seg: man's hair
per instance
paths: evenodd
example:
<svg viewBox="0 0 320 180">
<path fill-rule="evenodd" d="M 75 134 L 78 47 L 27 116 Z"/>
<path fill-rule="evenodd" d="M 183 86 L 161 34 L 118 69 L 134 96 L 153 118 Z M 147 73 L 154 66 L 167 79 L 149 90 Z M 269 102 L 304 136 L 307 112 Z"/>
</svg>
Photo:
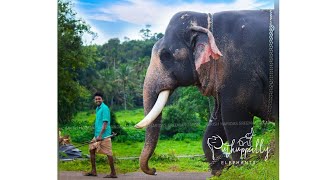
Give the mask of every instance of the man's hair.
<svg viewBox="0 0 320 180">
<path fill-rule="evenodd" d="M 97 92 L 94 94 L 94 98 L 96 96 L 100 96 L 103 100 L 103 93 L 101 92 Z"/>
</svg>

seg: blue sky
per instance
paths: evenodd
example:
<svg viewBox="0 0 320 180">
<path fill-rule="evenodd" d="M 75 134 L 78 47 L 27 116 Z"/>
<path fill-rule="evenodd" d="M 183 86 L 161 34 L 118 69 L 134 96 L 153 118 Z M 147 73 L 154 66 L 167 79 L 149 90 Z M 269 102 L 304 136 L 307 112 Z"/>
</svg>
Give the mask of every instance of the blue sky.
<svg viewBox="0 0 320 180">
<path fill-rule="evenodd" d="M 152 33 L 164 33 L 166 27 L 170 19 L 176 12 L 188 10 L 189 11 L 195 11 L 209 13 L 217 12 L 227 10 L 269 9 L 273 7 L 274 0 L 174 0 L 98 0 L 73 0 L 78 17 L 83 19 L 91 26 L 91 30 L 97 33 L 98 37 L 92 42 L 98 44 L 102 44 L 106 42 L 111 38 L 118 38 L 122 41 L 126 37 L 133 39 L 142 39 L 138 31 L 143 28 L 148 24 L 151 25 L 151 29 Z"/>
</svg>

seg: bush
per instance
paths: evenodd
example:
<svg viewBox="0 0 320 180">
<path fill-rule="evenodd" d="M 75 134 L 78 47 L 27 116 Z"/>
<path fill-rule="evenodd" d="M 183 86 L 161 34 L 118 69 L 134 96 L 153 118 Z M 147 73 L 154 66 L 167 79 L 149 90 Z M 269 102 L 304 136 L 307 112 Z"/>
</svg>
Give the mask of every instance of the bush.
<svg viewBox="0 0 320 180">
<path fill-rule="evenodd" d="M 197 114 L 187 111 L 181 110 L 178 106 L 174 105 L 167 107 L 165 111 L 164 110 L 163 121 L 161 130 L 161 134 L 162 133 L 170 137 L 178 133 L 193 133 L 198 132 L 198 131 L 201 127 L 200 122 L 200 118 L 195 115 Z"/>
<path fill-rule="evenodd" d="M 253 120 L 253 124 L 254 132 L 255 135 L 261 135 L 262 133 L 262 127 L 263 123 L 261 119 L 260 118 L 255 116 Z"/>
<path fill-rule="evenodd" d="M 171 99 L 169 103 L 170 105 L 165 108 L 163 112 L 163 116 L 161 132 L 162 136 L 160 137 L 166 139 L 172 137 L 178 133 L 187 133 L 202 134 L 203 130 L 204 130 L 208 120 L 210 112 L 210 108 L 209 101 L 208 97 L 204 97 L 199 91 L 196 87 L 186 87 L 184 88 L 178 88 L 173 94 Z M 175 139 L 185 139 L 184 135 L 177 135 Z M 187 139 L 194 139 L 198 137 L 198 135 L 194 136 L 191 136 Z"/>
<path fill-rule="evenodd" d="M 210 109 L 213 110 L 213 104 L 212 97 L 206 97 L 201 94 L 199 90 L 195 87 L 182 87 L 184 88 L 179 88 L 173 93 L 173 97 L 171 101 L 173 105 L 177 105 L 182 110 L 186 111 L 190 113 L 195 113 L 199 117 L 201 122 L 207 122 L 210 116 Z"/>
<path fill-rule="evenodd" d="M 118 134 L 119 135 L 127 135 L 126 131 L 123 130 L 123 129 L 117 121 L 115 114 L 112 110 L 111 113 L 111 126 L 112 132 L 114 132 Z"/>
<path fill-rule="evenodd" d="M 67 127 L 61 128 L 61 130 L 63 135 L 69 135 L 71 139 L 71 142 L 75 142 L 79 143 L 91 140 L 93 136 L 94 131 L 93 133 L 94 128 L 91 126 L 69 126 L 71 127 Z"/>
<path fill-rule="evenodd" d="M 265 122 L 265 121 L 260 119 L 260 118 L 255 116 L 253 120 L 254 134 L 256 135 L 260 135 L 266 133 L 264 132 L 269 132 L 275 130 L 275 123 L 271 122 Z"/>
<path fill-rule="evenodd" d="M 60 128 L 62 133 L 62 135 L 68 135 L 71 137 L 71 141 L 79 143 L 91 140 L 93 138 L 94 134 L 94 127 L 95 115 L 93 114 L 81 112 L 77 114 L 77 115 L 71 122 L 61 126 Z M 127 135 L 127 133 L 123 130 L 118 122 L 117 122 L 115 114 L 111 111 L 111 125 L 112 131 L 117 133 L 119 135 Z"/>
<path fill-rule="evenodd" d="M 133 142 L 143 142 L 145 139 L 145 131 L 138 131 L 134 129 L 127 129 L 126 134 L 124 135 L 121 134 L 115 137 L 114 140 L 116 142 L 124 142 L 128 141 Z"/>
<path fill-rule="evenodd" d="M 159 155 L 156 153 L 154 153 L 150 160 L 154 161 L 163 162 L 174 162 L 178 161 L 178 159 L 176 155 L 176 152 L 174 151 L 170 151 L 169 154 L 159 154 Z"/>
<path fill-rule="evenodd" d="M 197 140 L 201 139 L 202 134 L 196 133 L 178 133 L 174 135 L 173 138 L 175 140 L 180 141 L 189 139 L 190 140 Z"/>
<path fill-rule="evenodd" d="M 267 127 L 267 131 L 270 131 L 268 132 L 275 130 L 275 123 L 271 122 L 268 122 Z"/>
</svg>

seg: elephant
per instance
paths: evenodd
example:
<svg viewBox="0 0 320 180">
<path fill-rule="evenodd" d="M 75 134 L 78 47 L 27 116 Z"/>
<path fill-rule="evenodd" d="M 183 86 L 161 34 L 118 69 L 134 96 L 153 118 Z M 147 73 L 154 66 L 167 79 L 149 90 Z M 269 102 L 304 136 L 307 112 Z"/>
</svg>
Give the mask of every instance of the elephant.
<svg viewBox="0 0 320 180">
<path fill-rule="evenodd" d="M 224 142 L 237 141 L 251 131 L 253 124 L 253 117 L 257 116 L 268 121 L 278 121 L 279 115 L 279 76 L 277 13 L 272 10 L 240 10 L 236 11 L 223 11 L 212 14 L 188 11 L 179 12 L 174 15 L 167 26 L 164 36 L 155 43 L 152 49 L 151 57 L 144 82 L 143 91 L 143 101 L 145 118 L 135 125 L 136 129 L 146 127 L 145 143 L 139 158 L 141 171 L 150 175 L 156 175 L 156 169 L 149 167 L 148 162 L 157 146 L 161 125 L 162 111 L 169 97 L 177 87 L 196 86 L 204 96 L 212 96 L 215 100 L 215 105 L 207 125 L 203 138 L 202 148 L 213 175 L 219 175 L 226 166 L 219 162 L 226 161 L 241 161 L 240 153 L 235 152 L 229 157 L 224 156 L 221 149 L 214 149 L 214 155 L 217 159 L 212 159 L 213 153 L 207 143 L 208 138 L 215 136 L 221 137 Z M 269 32 L 270 23 L 275 24 L 274 39 L 270 41 Z M 272 72 L 270 66 L 270 50 L 273 56 L 272 61 Z M 269 80 L 272 74 L 273 79 L 271 89 Z M 272 41 L 273 48 L 269 48 Z M 234 146 L 240 146 L 236 142 Z M 272 14 L 274 18 L 270 18 Z"/>
</svg>

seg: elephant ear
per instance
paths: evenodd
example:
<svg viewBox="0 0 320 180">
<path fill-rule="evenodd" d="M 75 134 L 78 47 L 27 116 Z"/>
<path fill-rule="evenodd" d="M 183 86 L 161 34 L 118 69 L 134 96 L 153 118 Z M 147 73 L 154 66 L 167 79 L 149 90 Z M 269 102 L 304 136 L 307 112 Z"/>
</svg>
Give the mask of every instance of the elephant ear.
<svg viewBox="0 0 320 180">
<path fill-rule="evenodd" d="M 218 60 L 221 56 L 223 56 L 219 49 L 218 48 L 215 42 L 215 39 L 211 32 L 207 29 L 200 26 L 192 26 L 191 29 L 192 30 L 204 33 L 206 34 L 205 38 L 198 38 L 197 42 L 196 40 L 195 51 L 195 64 L 197 72 L 201 65 L 210 61 L 210 55 L 214 60 Z"/>
</svg>

